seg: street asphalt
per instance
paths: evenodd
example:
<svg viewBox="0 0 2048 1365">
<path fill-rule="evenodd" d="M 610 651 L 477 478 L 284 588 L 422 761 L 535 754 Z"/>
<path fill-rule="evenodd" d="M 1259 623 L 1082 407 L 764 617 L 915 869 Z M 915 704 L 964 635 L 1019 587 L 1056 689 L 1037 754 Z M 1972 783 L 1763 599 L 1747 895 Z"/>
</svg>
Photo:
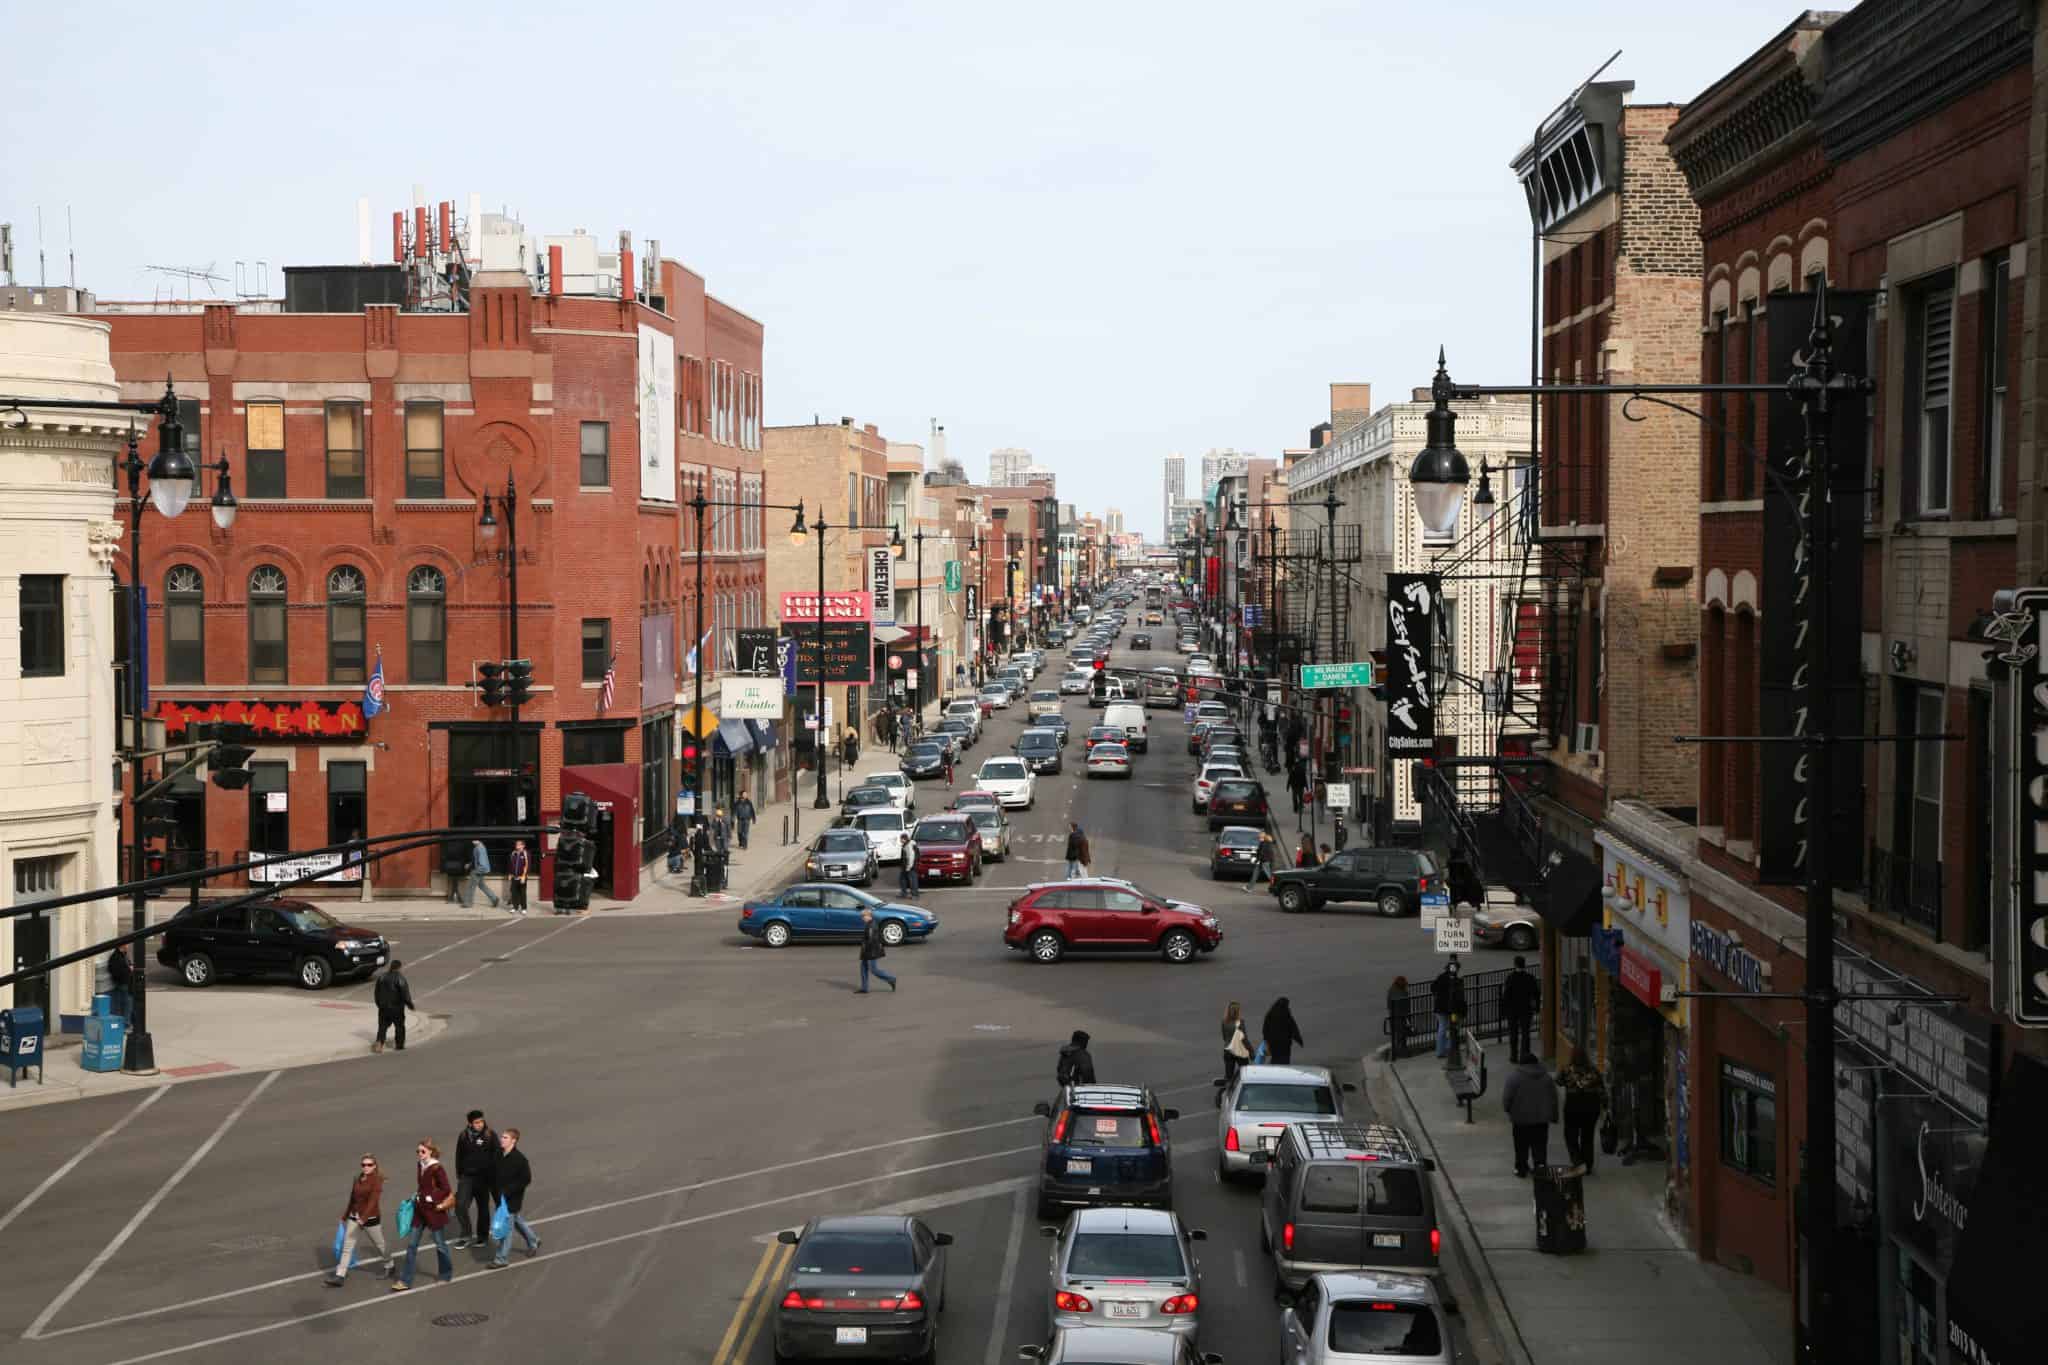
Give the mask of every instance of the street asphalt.
<svg viewBox="0 0 2048 1365">
<path fill-rule="evenodd" d="M 1357 1082 L 1360 1057 L 1377 1045 L 1387 981 L 1435 973 L 1432 945 L 1412 920 L 1382 921 L 1368 912 L 1281 916 L 1269 895 L 1209 880 L 1207 824 L 1189 806 L 1193 769 L 1179 712 L 1152 711 L 1152 746 L 1127 782 L 1081 778 L 1081 734 L 1096 712 L 1072 696 L 1066 774 L 1040 779 L 1035 810 L 1014 814 L 1020 842 L 973 887 L 925 892 L 942 925 L 930 942 L 890 953 L 902 989 L 856 996 L 856 946 L 759 947 L 737 932 L 733 913 L 514 921 L 479 938 L 474 924 L 408 923 L 399 935 L 418 1003 L 451 1019 L 431 1047 L 275 1072 L 259 1072 L 0 1114 L 0 1359 L 15 1365 L 110 1365 L 149 1360 L 326 1362 L 423 1360 L 768 1362 L 772 1286 L 787 1257 L 772 1235 L 817 1214 L 901 1208 L 954 1235 L 940 1359 L 990 1365 L 1047 1336 L 1045 1253 L 1029 1193 L 1058 1043 L 1085 1027 L 1102 1080 L 1149 1083 L 1178 1108 L 1176 1210 L 1202 1229 L 1202 1347 L 1233 1361 L 1270 1361 L 1279 1344 L 1271 1274 L 1257 1245 L 1256 1190 L 1217 1182 L 1211 1079 L 1221 1073 L 1218 1019 L 1233 998 L 1255 1024 L 1276 996 L 1288 995 L 1307 1042 L 1296 1056 Z M 428 1253 L 412 1294 L 389 1294 L 365 1265 L 339 1290 L 321 1283 L 358 1156 L 374 1151 L 393 1174 L 385 1213 L 409 1190 L 412 1146 L 431 1135 L 449 1152 L 469 1108 L 521 1130 L 535 1176 L 526 1211 L 544 1241 L 539 1256 L 487 1273 L 479 1248 L 458 1252 L 454 1284 L 436 1288 Z M 1226 932 L 1219 950 L 1178 968 L 1152 955 L 1035 965 L 1000 942 L 1006 907 L 1021 886 L 1061 875 L 1068 818 L 1090 835 L 1096 870 L 1217 910 Z M 1015 742 L 1024 710 L 997 712 L 959 776 Z M 1117 665 L 1149 667 L 1174 655 L 1118 650 Z M 940 783 L 921 783 L 923 810 L 947 803 Z M 1056 649 L 1038 686 L 1055 686 L 1065 655 Z"/>
</svg>

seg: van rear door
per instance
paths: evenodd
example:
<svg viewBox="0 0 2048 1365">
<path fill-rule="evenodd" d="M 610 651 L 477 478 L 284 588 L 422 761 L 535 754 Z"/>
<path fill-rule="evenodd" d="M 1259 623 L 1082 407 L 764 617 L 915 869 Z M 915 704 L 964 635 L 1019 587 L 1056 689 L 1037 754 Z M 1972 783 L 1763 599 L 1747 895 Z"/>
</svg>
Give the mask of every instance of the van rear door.
<svg viewBox="0 0 2048 1365">
<path fill-rule="evenodd" d="M 1362 1225 L 1362 1173 L 1358 1165 L 1347 1161 L 1323 1161 L 1307 1164 L 1301 1172 L 1294 1210 L 1295 1235 L 1291 1257 L 1293 1261 L 1359 1267 L 1369 1263 L 1362 1259 L 1365 1247 Z"/>
</svg>

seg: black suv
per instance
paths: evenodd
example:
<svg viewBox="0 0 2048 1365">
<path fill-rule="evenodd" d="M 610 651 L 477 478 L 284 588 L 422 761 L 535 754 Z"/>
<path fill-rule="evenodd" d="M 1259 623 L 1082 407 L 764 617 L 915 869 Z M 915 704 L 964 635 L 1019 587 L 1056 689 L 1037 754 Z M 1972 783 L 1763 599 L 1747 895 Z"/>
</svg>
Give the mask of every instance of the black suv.
<svg viewBox="0 0 2048 1365">
<path fill-rule="evenodd" d="M 1420 913 L 1421 894 L 1441 885 L 1441 873 L 1431 853 L 1415 849 L 1354 847 L 1340 850 L 1319 867 L 1277 870 L 1271 887 L 1283 912 L 1298 913 L 1334 903 L 1368 903 L 1386 917 Z"/>
<path fill-rule="evenodd" d="M 184 985 L 204 988 L 223 976 L 291 976 L 303 989 L 320 990 L 342 979 L 370 974 L 388 959 L 388 946 L 381 934 L 341 923 L 309 901 L 282 899 L 246 907 L 207 902 L 183 909 L 165 926 L 157 960 L 176 971 Z"/>
<path fill-rule="evenodd" d="M 1315 1273 L 1379 1268 L 1428 1277 L 1439 1273 L 1441 1239 L 1429 1173 L 1435 1163 L 1418 1155 L 1400 1128 L 1335 1120 L 1290 1123 L 1273 1153 L 1261 1199 L 1261 1243 L 1272 1255 L 1276 1276 L 1288 1293 L 1297 1292 Z"/>
<path fill-rule="evenodd" d="M 1085 1084 L 1064 1087 L 1056 1101 L 1035 1104 L 1033 1112 L 1047 1120 L 1038 1191 L 1038 1218 L 1054 1220 L 1061 1208 L 1100 1205 L 1138 1205 L 1172 1208 L 1172 1165 L 1168 1124 L 1179 1117 L 1179 1110 L 1162 1107 L 1148 1088 L 1110 1084 Z"/>
</svg>

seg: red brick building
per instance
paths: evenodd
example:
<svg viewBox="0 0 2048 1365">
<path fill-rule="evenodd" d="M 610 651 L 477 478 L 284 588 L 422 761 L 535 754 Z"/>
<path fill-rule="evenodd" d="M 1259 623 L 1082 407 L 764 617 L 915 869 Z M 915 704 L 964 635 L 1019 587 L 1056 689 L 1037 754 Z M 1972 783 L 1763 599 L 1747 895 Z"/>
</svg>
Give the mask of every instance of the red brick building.
<svg viewBox="0 0 2048 1365">
<path fill-rule="evenodd" d="M 714 734 L 718 717 L 683 710 L 696 616 L 693 517 L 683 505 L 702 475 L 709 498 L 749 506 L 709 509 L 704 593 L 706 668 L 717 669 L 730 630 L 763 622 L 760 325 L 705 294 L 703 279 L 672 260 L 636 272 L 630 247 L 600 255 L 586 237 L 550 240 L 547 257 L 507 219 L 467 225 L 458 241 L 444 212 L 438 237 L 424 211 L 388 266 L 289 271 L 286 300 L 161 311 L 103 304 L 124 391 L 159 391 L 167 372 L 186 406 L 188 444 L 197 456 L 228 459 L 241 512 L 229 531 L 187 516 L 145 542 L 152 706 L 172 721 L 261 712 L 263 725 L 248 793 L 180 783 L 178 845 L 220 857 L 317 849 L 355 834 L 552 818 L 567 785 L 599 797 L 609 824 L 599 888 L 624 897 L 637 889 L 645 845 L 666 826 L 680 783 L 678 729 Z M 510 710 L 480 706 L 474 665 L 513 657 L 507 546 L 517 532 L 518 654 L 533 661 L 535 691 L 513 735 Z M 739 727 L 721 795 L 743 780 L 764 805 L 779 781 L 757 755 L 769 733 Z M 378 888 L 416 890 L 443 885 L 441 857 L 425 849 L 376 866 Z M 504 495 L 510 477 L 514 505 L 492 536 L 480 525 L 479 498 Z M 365 722 L 359 704 L 381 656 L 387 711 Z"/>
</svg>

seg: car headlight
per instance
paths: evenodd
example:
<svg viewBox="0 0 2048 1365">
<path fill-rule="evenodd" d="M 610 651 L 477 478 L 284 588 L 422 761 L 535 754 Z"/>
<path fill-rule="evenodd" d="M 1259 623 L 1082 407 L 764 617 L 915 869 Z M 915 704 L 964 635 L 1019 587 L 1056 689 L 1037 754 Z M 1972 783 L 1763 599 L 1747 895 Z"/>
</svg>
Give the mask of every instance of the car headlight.
<svg viewBox="0 0 2048 1365">
<path fill-rule="evenodd" d="M 357 939 L 339 939 L 334 946 L 338 951 L 351 952 L 367 945 Z"/>
</svg>

